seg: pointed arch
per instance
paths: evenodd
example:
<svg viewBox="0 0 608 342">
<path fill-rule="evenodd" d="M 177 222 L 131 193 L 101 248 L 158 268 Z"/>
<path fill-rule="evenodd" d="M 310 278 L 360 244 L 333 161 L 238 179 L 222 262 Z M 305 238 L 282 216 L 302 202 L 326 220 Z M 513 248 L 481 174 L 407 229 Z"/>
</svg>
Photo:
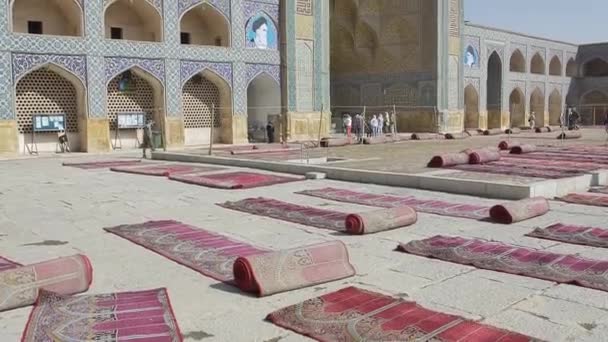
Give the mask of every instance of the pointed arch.
<svg viewBox="0 0 608 342">
<path fill-rule="evenodd" d="M 498 53 L 495 50 L 489 57 L 487 65 L 487 89 L 486 104 L 488 119 L 488 128 L 501 128 L 502 124 L 502 84 L 503 80 L 502 71 L 502 61 Z"/>
<path fill-rule="evenodd" d="M 580 101 L 581 105 L 579 109 L 582 117 L 582 125 L 602 125 L 606 114 L 608 111 L 608 93 L 599 89 L 592 89 L 581 96 Z"/>
<path fill-rule="evenodd" d="M 566 76 L 571 77 L 576 77 L 577 75 L 577 66 L 574 58 L 570 58 L 567 63 L 566 68 Z"/>
<path fill-rule="evenodd" d="M 545 94 L 540 88 L 536 87 L 533 91 L 530 96 L 530 113 L 535 112 L 535 127 L 541 127 L 545 125 Z"/>
<path fill-rule="evenodd" d="M 583 65 L 583 77 L 604 77 L 608 76 L 608 63 L 605 59 L 598 57 L 586 61 Z"/>
<path fill-rule="evenodd" d="M 531 60 L 530 67 L 530 73 L 537 74 L 542 74 L 544 75 L 546 73 L 545 68 L 546 70 L 544 58 L 538 52 L 533 55 L 533 56 Z"/>
<path fill-rule="evenodd" d="M 510 71 L 512 72 L 516 72 L 525 73 L 526 71 L 526 65 L 525 58 L 520 49 L 515 49 L 512 54 L 510 58 Z"/>
<path fill-rule="evenodd" d="M 230 21 L 224 13 L 210 3 L 204 2 L 192 6 L 183 13 L 180 17 L 180 25 L 181 43 L 184 44 L 231 47 L 231 30 Z M 185 41 L 187 36 L 188 43 Z"/>
<path fill-rule="evenodd" d="M 562 76 L 562 64 L 560 59 L 558 56 L 554 56 L 551 60 L 549 66 L 549 75 L 556 76 Z"/>
<path fill-rule="evenodd" d="M 162 15 L 157 8 L 145 0 L 112 0 L 105 5 L 104 12 L 104 19 L 105 37 L 108 39 L 121 39 L 137 41 L 163 42 L 163 24 Z M 113 28 L 115 32 L 119 28 L 121 31 L 121 38 L 112 35 Z"/>
<path fill-rule="evenodd" d="M 525 112 L 526 108 L 525 102 L 525 96 L 522 90 L 518 86 L 512 90 L 509 99 L 510 123 L 511 127 L 522 127 L 526 126 Z"/>
<path fill-rule="evenodd" d="M 267 72 L 260 72 L 250 80 L 247 89 L 247 107 L 248 137 L 251 142 L 265 142 L 267 138 L 265 128 L 267 122 L 272 120 L 275 124 L 275 136 L 280 134 L 278 127 L 280 126 L 277 120 L 280 120 L 280 116 L 282 111 L 281 102 L 281 90 L 280 86 L 274 78 Z"/>
<path fill-rule="evenodd" d="M 554 89 L 551 93 L 548 100 L 549 121 L 549 125 L 555 126 L 556 125 L 560 125 L 560 119 L 562 111 L 562 97 L 561 93 L 558 89 Z"/>
<path fill-rule="evenodd" d="M 69 36 L 75 36 L 80 37 L 84 36 L 84 11 L 79 0 L 48 0 L 44 1 L 30 0 L 11 0 L 9 4 L 13 32 L 18 33 L 31 33 L 28 29 L 28 21 L 34 18 L 41 22 L 42 34 L 46 35 Z"/>
<path fill-rule="evenodd" d="M 471 83 L 465 87 L 464 97 L 465 95 L 465 129 L 480 129 L 479 120 L 479 95 L 477 90 Z"/>
</svg>

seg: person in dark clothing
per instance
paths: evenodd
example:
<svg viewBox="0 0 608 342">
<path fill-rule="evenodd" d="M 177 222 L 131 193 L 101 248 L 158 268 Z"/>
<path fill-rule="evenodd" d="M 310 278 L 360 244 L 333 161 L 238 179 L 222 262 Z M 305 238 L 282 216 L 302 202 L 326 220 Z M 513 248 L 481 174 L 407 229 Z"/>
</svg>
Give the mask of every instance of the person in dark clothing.
<svg viewBox="0 0 608 342">
<path fill-rule="evenodd" d="M 607 134 L 608 132 L 608 112 L 606 112 L 604 122 L 604 124 L 605 128 Z"/>
<path fill-rule="evenodd" d="M 270 120 L 266 126 L 266 131 L 267 135 L 268 143 L 274 143 L 274 136 L 275 130 L 274 126 Z"/>
<path fill-rule="evenodd" d="M 149 148 L 151 151 L 155 151 L 155 149 L 152 142 L 152 126 L 154 125 L 154 121 L 150 121 L 144 126 L 143 131 L 143 141 L 142 145 L 143 153 L 143 158 L 145 159 L 147 158 L 146 154 L 146 150 Z"/>
</svg>

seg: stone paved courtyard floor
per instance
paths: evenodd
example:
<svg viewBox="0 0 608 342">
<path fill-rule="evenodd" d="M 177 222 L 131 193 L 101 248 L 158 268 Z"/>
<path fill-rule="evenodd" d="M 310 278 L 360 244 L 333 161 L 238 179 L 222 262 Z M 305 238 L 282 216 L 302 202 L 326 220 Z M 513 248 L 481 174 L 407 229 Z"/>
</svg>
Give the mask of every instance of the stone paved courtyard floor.
<svg viewBox="0 0 608 342">
<path fill-rule="evenodd" d="M 0 161 L 0 254 L 25 264 L 62 256 L 83 253 L 89 256 L 94 268 L 94 281 L 89 293 L 102 293 L 167 287 L 178 320 L 186 341 L 306 341 L 304 337 L 265 322 L 264 318 L 271 311 L 351 285 L 414 300 L 429 308 L 462 316 L 550 341 L 608 341 L 608 293 L 579 287 L 483 270 L 394 252 L 397 243 L 430 237 L 438 234 L 491 239 L 561 253 L 579 254 L 586 257 L 608 259 L 608 250 L 535 239 L 522 236 L 534 228 L 559 222 L 583 225 L 607 226 L 608 209 L 551 202 L 551 212 L 547 215 L 510 226 L 419 213 L 419 222 L 411 227 L 369 236 L 355 237 L 339 235 L 328 231 L 222 209 L 214 203 L 259 196 L 343 211 L 369 208 L 295 195 L 295 191 L 330 186 L 381 193 L 408 194 L 480 204 L 494 204 L 492 200 L 424 191 L 325 180 L 297 182 L 250 190 L 226 191 L 188 185 L 161 178 L 115 173 L 108 170 L 84 170 L 62 167 L 60 157 L 4 161 Z M 337 239 L 347 244 L 358 274 L 353 278 L 260 299 L 243 295 L 231 288 L 102 230 L 106 227 L 155 219 L 174 219 L 265 247 L 278 249 Z M 31 307 L 0 313 L 0 341 L 19 341 Z M 388 156 L 400 145 L 392 145 L 387 148 L 372 146 L 365 155 L 380 151 Z M 461 142 L 441 142 L 443 148 L 458 150 Z M 409 166 L 408 159 L 391 158 L 396 165 Z M 479 147 L 499 138 L 478 138 Z M 425 143 L 419 143 L 414 154 L 423 156 Z M 90 159 L 94 157 L 75 157 L 69 161 Z"/>
</svg>

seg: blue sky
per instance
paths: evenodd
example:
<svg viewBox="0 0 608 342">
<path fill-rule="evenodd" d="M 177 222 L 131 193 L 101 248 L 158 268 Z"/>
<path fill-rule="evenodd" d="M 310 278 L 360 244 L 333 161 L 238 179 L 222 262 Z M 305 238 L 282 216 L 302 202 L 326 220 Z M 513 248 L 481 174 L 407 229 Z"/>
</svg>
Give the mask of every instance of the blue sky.
<svg viewBox="0 0 608 342">
<path fill-rule="evenodd" d="M 608 0 L 465 0 L 465 20 L 478 24 L 500 28 L 532 35 L 575 43 L 581 43 L 604 42 L 608 41 Z"/>
</svg>

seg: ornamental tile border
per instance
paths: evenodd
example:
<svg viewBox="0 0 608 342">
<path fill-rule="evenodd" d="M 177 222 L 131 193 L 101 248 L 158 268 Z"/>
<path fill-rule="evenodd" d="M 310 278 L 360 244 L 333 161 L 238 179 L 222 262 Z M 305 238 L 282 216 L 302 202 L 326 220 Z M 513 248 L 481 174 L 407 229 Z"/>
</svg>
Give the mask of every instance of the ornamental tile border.
<svg viewBox="0 0 608 342">
<path fill-rule="evenodd" d="M 233 86 L 233 69 L 231 63 L 226 63 L 206 62 L 196 61 L 182 60 L 180 64 L 180 74 L 181 86 L 183 87 L 185 83 L 189 80 L 195 75 L 205 70 L 210 70 L 221 77 L 225 81 L 226 81 L 230 88 L 234 87 Z"/>
<path fill-rule="evenodd" d="M 247 76 L 246 83 L 248 87 L 252 80 L 258 76 L 263 73 L 267 74 L 276 81 L 279 86 L 281 85 L 280 67 L 279 65 L 259 64 L 247 64 Z"/>
<path fill-rule="evenodd" d="M 77 55 L 70 56 L 70 55 L 33 54 L 23 54 L 17 53 L 12 55 L 13 84 L 15 84 L 24 76 L 33 70 L 45 65 L 52 64 L 56 65 L 71 73 L 79 79 L 86 88 L 87 81 L 87 64 L 85 56 Z"/>
<path fill-rule="evenodd" d="M 161 16 L 162 18 L 163 8 L 163 0 L 144 0 L 146 1 L 156 9 Z M 118 0 L 104 0 L 104 9 L 108 7 L 109 5 Z"/>
<path fill-rule="evenodd" d="M 153 76 L 165 87 L 165 75 L 164 60 L 158 59 L 128 58 L 114 57 L 110 57 L 105 59 L 105 71 L 106 79 L 105 77 L 106 84 L 110 82 L 116 76 L 134 67 L 137 67 L 147 72 Z"/>
<path fill-rule="evenodd" d="M 179 19 L 188 11 L 194 7 L 198 6 L 198 5 L 206 3 L 212 6 L 222 13 L 226 18 L 231 19 L 231 7 L 230 0 L 178 0 L 178 8 L 177 15 Z"/>
</svg>

